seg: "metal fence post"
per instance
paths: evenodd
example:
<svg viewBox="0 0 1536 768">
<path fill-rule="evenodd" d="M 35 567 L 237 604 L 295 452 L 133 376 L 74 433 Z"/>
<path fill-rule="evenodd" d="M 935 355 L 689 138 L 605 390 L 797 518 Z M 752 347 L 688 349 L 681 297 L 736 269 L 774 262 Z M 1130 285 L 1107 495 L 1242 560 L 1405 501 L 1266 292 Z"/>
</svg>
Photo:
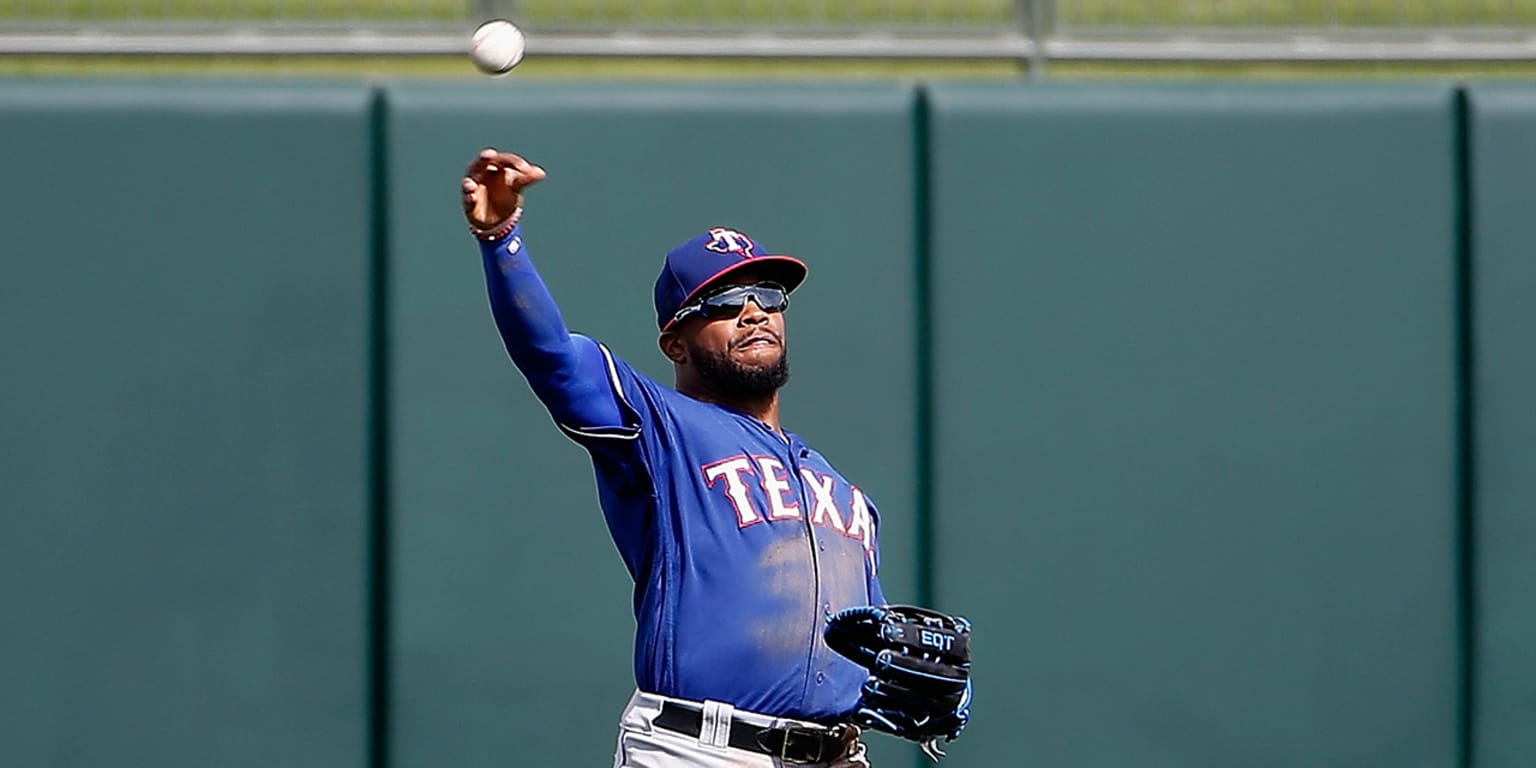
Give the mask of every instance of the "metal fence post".
<svg viewBox="0 0 1536 768">
<path fill-rule="evenodd" d="M 1045 39 L 1049 36 L 1051 27 L 1050 6 L 1055 0 L 1015 0 L 1015 16 L 1021 32 L 1032 44 L 1027 66 L 1028 77 L 1033 80 L 1045 78 L 1047 61 L 1045 47 Z"/>
</svg>

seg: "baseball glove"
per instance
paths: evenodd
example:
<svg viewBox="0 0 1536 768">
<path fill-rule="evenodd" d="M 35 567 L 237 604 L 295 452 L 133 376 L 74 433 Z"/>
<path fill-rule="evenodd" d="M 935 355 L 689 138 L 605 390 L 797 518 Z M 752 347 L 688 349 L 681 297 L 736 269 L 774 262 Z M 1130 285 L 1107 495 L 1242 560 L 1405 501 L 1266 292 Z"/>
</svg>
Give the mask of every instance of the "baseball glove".
<svg viewBox="0 0 1536 768">
<path fill-rule="evenodd" d="M 972 688 L 970 678 L 969 621 L 920 607 L 900 605 L 850 607 L 832 616 L 823 634 L 830 648 L 870 671 L 852 719 L 854 724 L 918 742 L 935 762 L 944 754 L 937 746 L 939 737 L 952 742 L 968 722 Z"/>
</svg>

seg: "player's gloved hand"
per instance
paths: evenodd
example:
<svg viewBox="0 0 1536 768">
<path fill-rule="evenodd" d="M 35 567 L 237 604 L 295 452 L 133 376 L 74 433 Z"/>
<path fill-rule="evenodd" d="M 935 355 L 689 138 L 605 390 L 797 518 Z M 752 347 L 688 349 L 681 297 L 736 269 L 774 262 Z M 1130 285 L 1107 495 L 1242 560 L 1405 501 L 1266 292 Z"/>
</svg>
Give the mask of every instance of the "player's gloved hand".
<svg viewBox="0 0 1536 768">
<path fill-rule="evenodd" d="M 870 671 L 851 719 L 856 724 L 918 742 L 935 761 L 943 754 L 936 742 L 955 739 L 967 724 L 973 688 L 970 680 L 969 621 L 927 609 L 900 605 L 894 606 L 864 606 L 846 609 L 830 618 L 824 636 L 829 646 Z"/>
<path fill-rule="evenodd" d="M 462 206 L 472 232 L 483 238 L 504 229 L 500 236 L 511 230 L 520 215 L 526 188 L 546 178 L 545 170 L 517 155 L 487 147 L 468 166 L 461 184 Z"/>
<path fill-rule="evenodd" d="M 973 689 L 971 679 L 960 679 L 955 672 L 883 652 L 880 664 L 864 684 L 854 721 L 869 727 L 922 743 L 942 738 L 947 742 L 956 739 L 967 725 Z"/>
</svg>

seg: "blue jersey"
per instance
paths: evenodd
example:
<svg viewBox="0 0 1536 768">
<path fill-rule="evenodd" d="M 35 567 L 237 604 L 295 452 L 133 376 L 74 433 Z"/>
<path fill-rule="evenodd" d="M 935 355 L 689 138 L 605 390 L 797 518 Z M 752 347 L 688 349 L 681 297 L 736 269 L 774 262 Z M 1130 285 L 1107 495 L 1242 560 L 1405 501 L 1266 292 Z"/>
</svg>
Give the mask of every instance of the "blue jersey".
<svg viewBox="0 0 1536 768">
<path fill-rule="evenodd" d="M 718 700 L 761 714 L 831 722 L 853 709 L 867 672 L 828 648 L 820 637 L 827 617 L 846 607 L 886 602 L 877 578 L 879 514 L 871 500 L 796 434 L 781 434 L 746 413 L 693 399 L 651 379 L 593 340 L 569 332 L 527 256 L 518 230 L 504 240 L 482 246 L 493 310 L 507 350 L 563 431 L 591 453 L 607 525 L 635 583 L 635 675 L 639 689 L 689 700 Z"/>
</svg>

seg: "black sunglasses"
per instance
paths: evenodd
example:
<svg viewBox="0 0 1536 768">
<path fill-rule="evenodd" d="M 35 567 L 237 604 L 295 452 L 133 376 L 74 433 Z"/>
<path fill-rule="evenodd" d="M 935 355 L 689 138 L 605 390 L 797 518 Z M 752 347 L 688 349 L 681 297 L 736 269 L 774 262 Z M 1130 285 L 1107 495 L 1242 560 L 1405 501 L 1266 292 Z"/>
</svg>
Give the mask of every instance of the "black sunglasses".
<svg viewBox="0 0 1536 768">
<path fill-rule="evenodd" d="M 760 282 L 746 285 L 732 285 L 702 297 L 696 301 L 680 308 L 673 317 L 673 322 L 679 322 L 694 314 L 699 314 L 710 320 L 737 316 L 749 299 L 766 312 L 782 312 L 789 306 L 789 291 L 781 285 L 773 282 Z"/>
</svg>

